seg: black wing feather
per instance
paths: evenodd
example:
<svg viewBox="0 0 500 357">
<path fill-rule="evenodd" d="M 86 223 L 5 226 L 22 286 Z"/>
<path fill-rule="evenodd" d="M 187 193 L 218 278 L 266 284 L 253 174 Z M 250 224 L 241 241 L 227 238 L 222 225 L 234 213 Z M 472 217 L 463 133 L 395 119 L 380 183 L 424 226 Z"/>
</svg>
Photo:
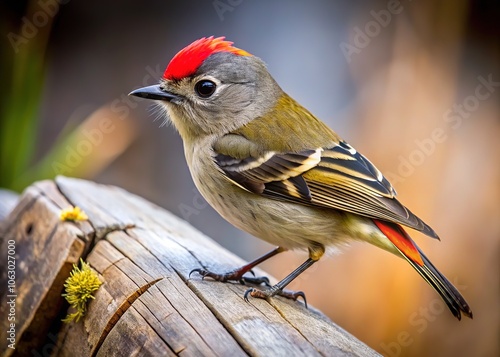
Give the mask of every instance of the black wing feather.
<svg viewBox="0 0 500 357">
<path fill-rule="evenodd" d="M 390 183 L 372 163 L 348 144 L 342 141 L 337 146 L 293 153 L 278 153 L 268 152 L 266 156 L 254 158 L 236 159 L 230 156 L 219 154 L 215 156 L 215 161 L 231 181 L 251 192 L 273 198 L 308 205 L 343 210 L 372 218 L 385 220 L 407 226 L 423 232 L 433 238 L 438 238 L 437 234 L 431 228 L 404 206 L 396 198 L 396 192 Z"/>
</svg>

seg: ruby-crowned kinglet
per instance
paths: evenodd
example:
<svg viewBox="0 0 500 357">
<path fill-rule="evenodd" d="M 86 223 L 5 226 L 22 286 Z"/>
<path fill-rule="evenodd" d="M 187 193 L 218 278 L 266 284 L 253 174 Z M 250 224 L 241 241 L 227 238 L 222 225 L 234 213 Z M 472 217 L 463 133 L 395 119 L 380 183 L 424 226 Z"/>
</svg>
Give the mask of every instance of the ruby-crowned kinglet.
<svg viewBox="0 0 500 357">
<path fill-rule="evenodd" d="M 256 265 L 280 252 L 291 249 L 308 249 L 309 257 L 303 264 L 277 284 L 265 290 L 249 289 L 244 296 L 266 298 L 280 293 L 295 299 L 304 293 L 284 293 L 285 286 L 322 257 L 327 247 L 339 245 L 354 240 L 365 241 L 406 259 L 417 271 L 440 295 L 455 317 L 461 319 L 461 313 L 472 318 L 472 311 L 457 289 L 440 273 L 410 238 L 401 225 L 420 231 L 433 238 L 438 238 L 437 233 L 398 201 L 393 187 L 375 166 L 322 122 L 284 92 L 268 72 L 262 60 L 220 38 L 209 37 L 197 40 L 176 54 L 167 67 L 159 84 L 135 90 L 130 94 L 159 101 L 183 140 L 186 159 L 195 184 L 203 196 L 224 218 L 235 226 L 278 247 L 262 257 L 240 268 L 225 274 L 219 274 L 202 269 L 193 270 L 220 281 L 237 280 L 253 280 L 242 277 Z"/>
</svg>

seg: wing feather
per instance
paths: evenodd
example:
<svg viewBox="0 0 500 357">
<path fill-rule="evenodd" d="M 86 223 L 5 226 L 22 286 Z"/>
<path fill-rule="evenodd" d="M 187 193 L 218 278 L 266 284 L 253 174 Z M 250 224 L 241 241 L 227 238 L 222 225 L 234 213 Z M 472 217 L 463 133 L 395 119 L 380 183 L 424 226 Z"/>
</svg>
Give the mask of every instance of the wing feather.
<svg viewBox="0 0 500 357">
<path fill-rule="evenodd" d="M 271 151 L 265 151 L 256 157 L 235 158 L 226 154 L 216 153 L 215 161 L 230 180 L 239 186 L 251 192 L 273 198 L 308 205 L 341 210 L 376 219 L 384 220 L 404 225 L 423 232 L 431 237 L 438 238 L 435 232 L 396 199 L 396 192 L 390 183 L 371 162 L 343 140 L 336 145 L 290 153 L 278 153 Z M 232 150 L 223 150 L 227 153 Z"/>
</svg>

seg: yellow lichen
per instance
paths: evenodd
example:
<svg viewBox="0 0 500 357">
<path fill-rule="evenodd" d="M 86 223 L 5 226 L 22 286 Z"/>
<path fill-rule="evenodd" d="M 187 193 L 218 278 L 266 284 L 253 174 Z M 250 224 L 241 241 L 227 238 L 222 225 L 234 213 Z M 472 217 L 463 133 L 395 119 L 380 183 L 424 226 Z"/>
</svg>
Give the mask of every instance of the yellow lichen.
<svg viewBox="0 0 500 357">
<path fill-rule="evenodd" d="M 61 210 L 60 217 L 61 221 L 73 221 L 86 220 L 89 218 L 88 217 L 83 210 L 82 210 L 77 206 L 73 207 L 69 207 L 65 209 Z"/>
<path fill-rule="evenodd" d="M 90 299 L 94 299 L 93 293 L 99 288 L 102 283 L 99 279 L 98 274 L 90 268 L 89 264 L 80 259 L 81 269 L 74 263 L 70 276 L 66 281 L 64 285 L 65 289 L 65 293 L 63 295 L 75 312 L 67 315 L 67 317 L 62 321 L 68 323 L 74 320 L 77 322 L 85 315 L 87 302 Z"/>
</svg>

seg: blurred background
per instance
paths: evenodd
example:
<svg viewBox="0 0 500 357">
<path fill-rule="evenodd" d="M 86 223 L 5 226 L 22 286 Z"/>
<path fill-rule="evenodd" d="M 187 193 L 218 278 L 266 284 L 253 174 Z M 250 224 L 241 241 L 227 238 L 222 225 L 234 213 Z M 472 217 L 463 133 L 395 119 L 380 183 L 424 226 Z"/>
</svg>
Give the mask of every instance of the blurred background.
<svg viewBox="0 0 500 357">
<path fill-rule="evenodd" d="M 500 316 L 500 242 L 500 91 L 498 6 L 492 1 L 358 1 L 354 2 L 217 0 L 211 1 L 36 1 L 4 0 L 0 6 L 1 51 L 0 64 L 0 186 L 20 192 L 35 180 L 51 178 L 58 174 L 81 177 L 125 188 L 172 211 L 244 259 L 251 260 L 272 247 L 230 226 L 206 203 L 193 186 L 183 155 L 181 140 L 172 127 L 160 126 L 150 102 L 126 96 L 132 89 L 156 83 L 174 53 L 201 36 L 225 36 L 239 47 L 262 58 L 282 88 L 332 127 L 382 170 L 397 189 L 401 201 L 439 232 L 441 243 L 411 232 L 431 260 L 458 287 L 473 308 L 474 320 L 456 321 L 434 291 L 405 262 L 371 246 L 356 244 L 344 250 L 344 254 L 324 259 L 293 282 L 289 288 L 306 291 L 308 302 L 323 311 L 344 328 L 385 356 L 499 356 Z M 263 268 L 280 280 L 306 258 L 305 253 L 288 252 L 263 264 Z"/>
</svg>

